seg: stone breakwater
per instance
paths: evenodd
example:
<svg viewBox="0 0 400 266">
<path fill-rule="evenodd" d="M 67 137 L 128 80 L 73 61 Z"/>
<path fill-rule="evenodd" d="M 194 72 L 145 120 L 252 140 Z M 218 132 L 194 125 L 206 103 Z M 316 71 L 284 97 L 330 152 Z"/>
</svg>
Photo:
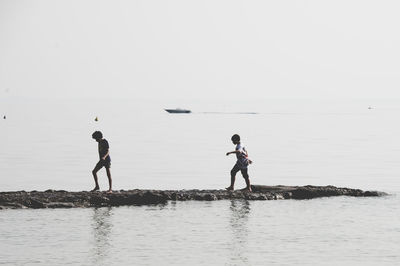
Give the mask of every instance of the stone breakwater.
<svg viewBox="0 0 400 266">
<path fill-rule="evenodd" d="M 386 193 L 375 191 L 363 191 L 358 189 L 342 188 L 331 186 L 270 186 L 252 185 L 252 193 L 245 191 L 237 190 L 232 192 L 224 190 L 127 190 L 114 191 L 111 195 L 104 192 L 71 192 L 60 190 L 47 190 L 42 192 L 36 191 L 27 192 L 23 191 L 11 192 L 0 192 L 0 209 L 22 209 L 31 208 L 35 209 L 46 208 L 61 208 L 94 207 L 119 206 L 134 205 L 164 204 L 170 201 L 186 201 L 190 200 L 203 201 L 226 200 L 237 199 L 254 200 L 311 199 L 320 197 L 343 196 L 366 197 L 375 197 L 387 195 Z"/>
</svg>

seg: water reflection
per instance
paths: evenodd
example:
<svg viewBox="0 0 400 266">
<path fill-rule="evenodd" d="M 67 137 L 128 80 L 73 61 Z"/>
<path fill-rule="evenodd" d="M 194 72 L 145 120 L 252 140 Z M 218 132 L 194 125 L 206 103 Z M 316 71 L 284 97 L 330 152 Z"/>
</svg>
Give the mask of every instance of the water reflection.
<svg viewBox="0 0 400 266">
<path fill-rule="evenodd" d="M 247 249 L 249 229 L 248 228 L 248 222 L 250 210 L 250 205 L 249 201 L 245 200 L 232 200 L 230 208 L 230 226 L 232 233 L 233 238 L 231 243 L 231 250 L 232 254 L 231 259 L 231 263 L 235 265 L 240 264 L 248 264 L 248 255 L 249 253 Z"/>
<path fill-rule="evenodd" d="M 112 224 L 111 220 L 112 214 L 112 210 L 111 206 L 106 208 L 94 208 L 92 225 L 93 231 L 93 235 L 94 243 L 93 247 L 92 256 L 93 265 L 100 265 L 104 264 L 106 259 L 109 252 L 110 244 L 110 236 L 112 228 Z"/>
</svg>

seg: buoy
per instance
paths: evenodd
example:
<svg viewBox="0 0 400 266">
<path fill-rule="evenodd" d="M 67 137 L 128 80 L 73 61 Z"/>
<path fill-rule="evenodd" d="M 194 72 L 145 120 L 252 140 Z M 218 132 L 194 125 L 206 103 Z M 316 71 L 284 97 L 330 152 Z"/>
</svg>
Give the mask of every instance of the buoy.
<svg viewBox="0 0 400 266">
<path fill-rule="evenodd" d="M 95 121 L 98 121 L 98 117 L 97 118 L 96 116 Z"/>
<path fill-rule="evenodd" d="M 3 119 L 6 119 L 6 116 L 4 115 Z"/>
</svg>

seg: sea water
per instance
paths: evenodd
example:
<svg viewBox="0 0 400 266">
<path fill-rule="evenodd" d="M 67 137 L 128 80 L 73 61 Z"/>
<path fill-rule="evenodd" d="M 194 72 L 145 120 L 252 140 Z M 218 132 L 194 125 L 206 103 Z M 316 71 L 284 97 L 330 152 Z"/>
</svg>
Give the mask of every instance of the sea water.
<svg viewBox="0 0 400 266">
<path fill-rule="evenodd" d="M 2 142 L 0 157 L 0 191 L 60 189 L 75 191 L 88 190 L 95 186 L 90 172 L 98 160 L 97 143 L 90 138 L 93 131 L 101 130 L 111 146 L 113 189 L 219 189 L 229 185 L 229 172 L 235 161 L 234 157 L 224 155 L 235 148 L 230 141 L 231 134 L 239 133 L 254 163 L 249 170 L 252 183 L 267 185 L 331 185 L 385 191 L 391 196 L 379 198 L 359 198 L 343 197 L 308 200 L 264 201 L 171 202 L 165 205 L 135 207 L 41 210 L 0 210 L 0 265 L 189 265 L 394 265 L 400 263 L 400 180 L 400 150 L 398 118 L 400 114 L 400 101 L 371 101 L 263 100 L 250 102 L 242 101 L 177 101 L 173 102 L 126 100 L 77 100 L 14 99 L 0 99 L 0 112 L 7 117 L 0 121 L 0 138 Z M 175 107 L 190 108 L 192 114 L 169 114 L 162 109 Z M 103 169 L 99 174 L 101 190 L 107 189 L 107 179 Z M 236 188 L 244 187 L 244 180 L 238 175 Z"/>
</svg>

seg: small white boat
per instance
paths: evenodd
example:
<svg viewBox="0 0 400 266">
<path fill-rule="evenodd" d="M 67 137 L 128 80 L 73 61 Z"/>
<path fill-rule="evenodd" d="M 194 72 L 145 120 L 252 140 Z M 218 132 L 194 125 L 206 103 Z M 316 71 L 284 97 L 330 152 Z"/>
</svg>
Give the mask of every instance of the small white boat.
<svg viewBox="0 0 400 266">
<path fill-rule="evenodd" d="M 191 113 L 191 110 L 176 108 L 178 109 L 165 109 L 165 111 L 167 111 L 169 113 Z"/>
</svg>

